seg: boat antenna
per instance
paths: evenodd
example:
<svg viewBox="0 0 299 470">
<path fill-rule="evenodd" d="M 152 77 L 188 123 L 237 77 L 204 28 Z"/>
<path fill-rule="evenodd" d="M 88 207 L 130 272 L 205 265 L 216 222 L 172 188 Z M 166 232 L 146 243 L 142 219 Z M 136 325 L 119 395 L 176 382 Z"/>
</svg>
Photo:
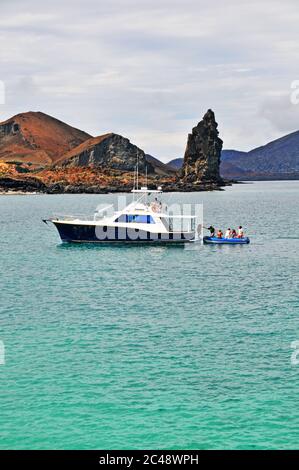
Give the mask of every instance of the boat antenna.
<svg viewBox="0 0 299 470">
<path fill-rule="evenodd" d="M 136 176 L 137 188 L 136 188 L 138 191 L 138 185 L 139 181 L 138 183 L 139 171 L 139 154 L 137 149 L 137 159 L 136 172 Z"/>
<path fill-rule="evenodd" d="M 147 164 L 145 169 L 146 171 L 146 176 L 145 185 L 147 189 L 147 183 L 148 175 Z"/>
<path fill-rule="evenodd" d="M 133 188 L 135 191 L 136 187 L 136 165 L 134 168 L 134 179 Z"/>
</svg>

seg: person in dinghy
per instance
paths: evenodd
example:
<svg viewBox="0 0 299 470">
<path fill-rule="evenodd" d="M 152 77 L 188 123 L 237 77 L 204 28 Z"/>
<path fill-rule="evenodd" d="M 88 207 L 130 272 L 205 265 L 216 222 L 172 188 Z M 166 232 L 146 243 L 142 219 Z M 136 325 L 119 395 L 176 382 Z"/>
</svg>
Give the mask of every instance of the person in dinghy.
<svg viewBox="0 0 299 470">
<path fill-rule="evenodd" d="M 239 225 L 237 238 L 244 238 L 244 233 L 243 228 L 244 227 L 240 226 Z"/>
<path fill-rule="evenodd" d="M 228 228 L 225 232 L 224 237 L 221 228 L 216 231 L 212 225 L 209 227 L 203 227 L 210 231 L 210 236 L 206 236 L 203 238 L 203 242 L 209 244 L 246 244 L 250 243 L 250 239 L 244 235 L 244 231 L 242 226 L 240 225 L 237 232 L 235 229 Z"/>
</svg>

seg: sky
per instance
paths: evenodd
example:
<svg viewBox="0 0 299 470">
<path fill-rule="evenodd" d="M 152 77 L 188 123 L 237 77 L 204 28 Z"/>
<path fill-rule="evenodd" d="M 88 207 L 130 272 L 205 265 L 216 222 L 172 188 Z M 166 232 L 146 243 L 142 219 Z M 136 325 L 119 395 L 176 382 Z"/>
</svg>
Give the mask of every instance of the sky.
<svg viewBox="0 0 299 470">
<path fill-rule="evenodd" d="M 288 133 L 299 129 L 299 104 L 291 103 L 292 83 L 299 78 L 299 11 L 298 0 L 212 0 L 79 0 L 52 0 L 46 3 L 39 0 L 0 0 L 0 121 L 18 113 L 28 111 L 42 111 L 94 135 L 115 132 L 127 137 L 146 152 L 164 161 L 183 156 L 188 134 L 209 108 L 214 110 L 225 149 L 249 150 Z"/>
</svg>

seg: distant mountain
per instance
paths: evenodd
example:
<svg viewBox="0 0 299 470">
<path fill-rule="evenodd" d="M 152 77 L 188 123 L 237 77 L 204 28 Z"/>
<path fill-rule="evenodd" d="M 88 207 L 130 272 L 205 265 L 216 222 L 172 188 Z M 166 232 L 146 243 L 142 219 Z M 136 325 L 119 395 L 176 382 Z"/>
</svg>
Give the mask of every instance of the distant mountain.
<svg viewBox="0 0 299 470">
<path fill-rule="evenodd" d="M 222 150 L 221 156 L 221 160 L 222 162 L 227 161 L 229 161 L 235 158 L 236 158 L 247 155 L 247 153 L 245 152 L 234 150 Z"/>
<path fill-rule="evenodd" d="M 183 164 L 183 158 L 177 158 L 172 160 L 167 163 L 168 166 L 174 168 L 172 169 L 178 170 L 182 168 Z"/>
<path fill-rule="evenodd" d="M 176 169 L 174 168 L 170 165 L 162 162 L 156 158 L 148 154 L 145 155 L 147 162 L 148 162 L 153 166 L 155 173 L 162 176 L 167 175 L 171 175 L 176 173 Z"/>
<path fill-rule="evenodd" d="M 16 115 L 5 121 L 0 123 L 0 160 L 7 161 L 16 161 L 24 163 L 31 163 L 41 165 L 48 165 L 58 160 L 64 153 L 77 146 L 91 137 L 89 134 L 68 125 L 48 115 L 41 112 L 27 112 Z"/>
<path fill-rule="evenodd" d="M 265 145 L 252 150 L 248 152 L 226 151 L 222 158 L 221 172 L 223 177 L 227 178 L 264 179 L 291 179 L 299 177 L 299 130 L 273 141 Z"/>
<path fill-rule="evenodd" d="M 239 151 L 230 149 L 228 150 L 222 150 L 221 157 L 221 164 L 220 168 L 221 176 L 227 179 L 259 180 L 268 179 L 299 179 L 299 130 L 273 141 L 263 146 L 254 149 L 248 152 Z M 169 162 L 168 165 L 179 170 L 182 166 L 183 158 L 178 158 Z"/>
</svg>

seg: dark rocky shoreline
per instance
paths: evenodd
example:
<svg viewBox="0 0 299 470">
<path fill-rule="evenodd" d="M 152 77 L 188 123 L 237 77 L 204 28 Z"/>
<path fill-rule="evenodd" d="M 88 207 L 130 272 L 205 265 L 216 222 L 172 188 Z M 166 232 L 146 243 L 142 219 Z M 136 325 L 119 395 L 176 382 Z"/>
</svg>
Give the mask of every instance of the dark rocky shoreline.
<svg viewBox="0 0 299 470">
<path fill-rule="evenodd" d="M 48 194 L 101 194 L 116 193 L 131 192 L 132 188 L 132 184 L 122 185 L 117 182 L 114 186 L 88 185 L 83 183 L 79 183 L 74 185 L 66 183 L 55 183 L 47 185 L 37 178 L 31 177 L 20 179 L 5 177 L 0 179 L 0 193 L 14 192 L 19 193 L 32 193 L 34 192 Z M 163 183 L 162 187 L 164 192 L 194 192 L 222 190 L 224 186 L 231 185 L 233 182 L 225 182 L 220 185 L 214 182 L 207 182 L 196 184 L 179 182 Z M 156 189 L 157 184 L 154 186 L 150 184 L 148 188 Z"/>
</svg>

